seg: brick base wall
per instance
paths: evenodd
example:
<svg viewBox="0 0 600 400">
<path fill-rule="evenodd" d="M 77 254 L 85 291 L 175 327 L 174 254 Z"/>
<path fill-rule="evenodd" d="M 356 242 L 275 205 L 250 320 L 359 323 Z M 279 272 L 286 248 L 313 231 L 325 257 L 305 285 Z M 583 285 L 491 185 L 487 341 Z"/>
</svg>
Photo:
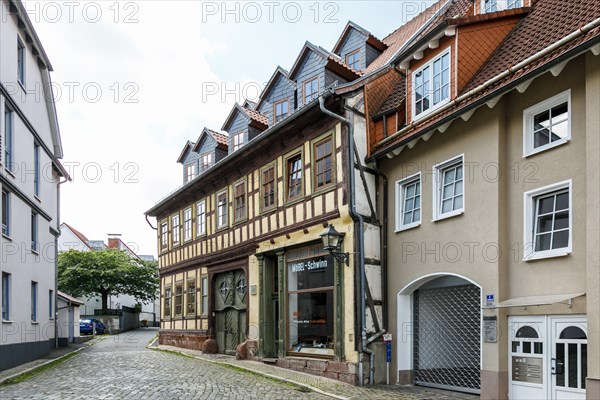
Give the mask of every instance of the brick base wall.
<svg viewBox="0 0 600 400">
<path fill-rule="evenodd" d="M 357 377 L 357 368 L 356 364 L 336 361 L 318 360 L 298 358 L 287 358 L 283 359 L 278 359 L 276 365 L 280 367 L 294 370 L 338 380 L 354 385 L 358 384 Z"/>
<path fill-rule="evenodd" d="M 173 346 L 200 351 L 205 340 L 209 338 L 205 331 L 192 331 L 170 330 L 159 330 L 159 344 Z"/>
</svg>

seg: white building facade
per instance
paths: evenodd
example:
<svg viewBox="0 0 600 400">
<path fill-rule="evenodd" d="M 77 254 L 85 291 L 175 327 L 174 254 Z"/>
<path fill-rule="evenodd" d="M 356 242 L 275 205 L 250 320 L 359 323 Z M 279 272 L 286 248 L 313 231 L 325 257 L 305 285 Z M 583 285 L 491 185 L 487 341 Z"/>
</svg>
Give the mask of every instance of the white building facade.
<svg viewBox="0 0 600 400">
<path fill-rule="evenodd" d="M 0 296 L 2 303 L 2 321 L 0 327 L 0 371 L 43 356 L 57 344 L 56 303 L 56 241 L 59 234 L 59 185 L 69 177 L 59 161 L 63 155 L 52 91 L 42 89 L 49 87 L 52 67 L 25 11 L 21 2 L 2 0 L 0 4 L 0 176 L 2 223 L 2 232 L 0 236 L 0 266 L 2 281 Z"/>
</svg>

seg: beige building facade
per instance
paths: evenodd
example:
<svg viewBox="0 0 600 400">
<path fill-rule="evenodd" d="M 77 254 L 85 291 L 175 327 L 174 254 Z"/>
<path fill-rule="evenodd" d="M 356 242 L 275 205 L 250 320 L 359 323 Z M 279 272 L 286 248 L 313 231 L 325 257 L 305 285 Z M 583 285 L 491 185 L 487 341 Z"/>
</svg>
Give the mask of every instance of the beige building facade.
<svg viewBox="0 0 600 400">
<path fill-rule="evenodd" d="M 514 29 L 463 92 L 449 89 L 445 102 L 443 90 L 433 84 L 432 93 L 419 92 L 427 64 L 436 72 L 436 62 L 443 63 L 444 49 L 437 49 L 429 38 L 429 48 L 416 56 L 408 53 L 397 59 L 404 69 L 409 89 L 396 111 L 408 109 L 407 123 L 389 136 L 380 137 L 369 158 L 391 182 L 386 201 L 390 225 L 387 232 L 389 329 L 394 336 L 392 366 L 397 383 L 424 385 L 480 394 L 485 399 L 600 399 L 600 286 L 600 203 L 598 197 L 600 186 L 600 46 L 587 35 L 599 22 L 592 19 L 587 30 L 562 40 L 570 32 L 565 25 L 563 35 L 546 44 L 555 46 L 503 64 L 517 67 L 498 79 L 492 73 L 499 58 L 514 50 L 522 31 Z M 460 59 L 449 62 L 450 87 L 456 84 L 457 71 L 465 68 Z M 522 19 L 520 29 L 524 30 L 537 17 L 536 9 Z M 455 35 L 460 48 L 460 22 L 455 32 L 445 31 L 445 35 Z M 551 7 L 551 1 L 539 1 L 535 8 Z"/>
</svg>

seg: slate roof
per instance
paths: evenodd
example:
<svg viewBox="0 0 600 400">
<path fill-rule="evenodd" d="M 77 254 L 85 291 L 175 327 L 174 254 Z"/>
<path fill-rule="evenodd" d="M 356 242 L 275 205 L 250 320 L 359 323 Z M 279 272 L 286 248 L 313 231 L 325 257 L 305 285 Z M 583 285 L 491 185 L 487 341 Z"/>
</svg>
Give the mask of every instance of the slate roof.
<svg viewBox="0 0 600 400">
<path fill-rule="evenodd" d="M 504 78 L 442 112 L 419 121 L 401 134 L 377 147 L 372 157 L 377 158 L 408 141 L 458 117 L 463 112 L 475 104 L 492 98 L 511 89 L 522 81 L 532 78 L 543 71 L 550 63 L 560 61 L 561 56 L 573 57 L 582 45 L 589 47 L 600 42 L 600 2 L 596 0 L 538 0 L 533 6 L 531 12 L 523 18 L 500 46 L 467 85 L 460 95 L 465 94 L 519 63 L 524 61 L 574 32 L 580 33 L 566 43 L 555 47 L 551 52 L 529 63 L 526 67 L 510 73 Z M 581 28 L 593 21 L 597 24 L 586 32 L 582 32 Z"/>
</svg>

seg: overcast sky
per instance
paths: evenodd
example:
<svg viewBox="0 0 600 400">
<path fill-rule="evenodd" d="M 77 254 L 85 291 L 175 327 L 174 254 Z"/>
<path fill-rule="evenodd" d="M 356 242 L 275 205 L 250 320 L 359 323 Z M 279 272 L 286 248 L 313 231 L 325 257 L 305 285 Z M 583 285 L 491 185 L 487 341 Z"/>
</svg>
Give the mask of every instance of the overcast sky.
<svg viewBox="0 0 600 400">
<path fill-rule="evenodd" d="M 331 50 L 348 20 L 352 20 L 381 39 L 423 10 L 431 2 L 419 1 L 296 1 L 220 2 L 198 1 L 112 1 L 84 2 L 68 1 L 23 2 L 55 70 L 52 75 L 64 152 L 64 162 L 74 181 L 61 186 L 61 219 L 79 230 L 92 240 L 106 240 L 108 233 L 122 233 L 122 239 L 140 254 L 156 254 L 156 234 L 145 221 L 144 212 L 182 184 L 182 168 L 176 161 L 186 141 L 195 141 L 204 127 L 219 130 L 235 101 L 256 97 L 278 65 L 289 70 L 306 40 Z"/>
</svg>

